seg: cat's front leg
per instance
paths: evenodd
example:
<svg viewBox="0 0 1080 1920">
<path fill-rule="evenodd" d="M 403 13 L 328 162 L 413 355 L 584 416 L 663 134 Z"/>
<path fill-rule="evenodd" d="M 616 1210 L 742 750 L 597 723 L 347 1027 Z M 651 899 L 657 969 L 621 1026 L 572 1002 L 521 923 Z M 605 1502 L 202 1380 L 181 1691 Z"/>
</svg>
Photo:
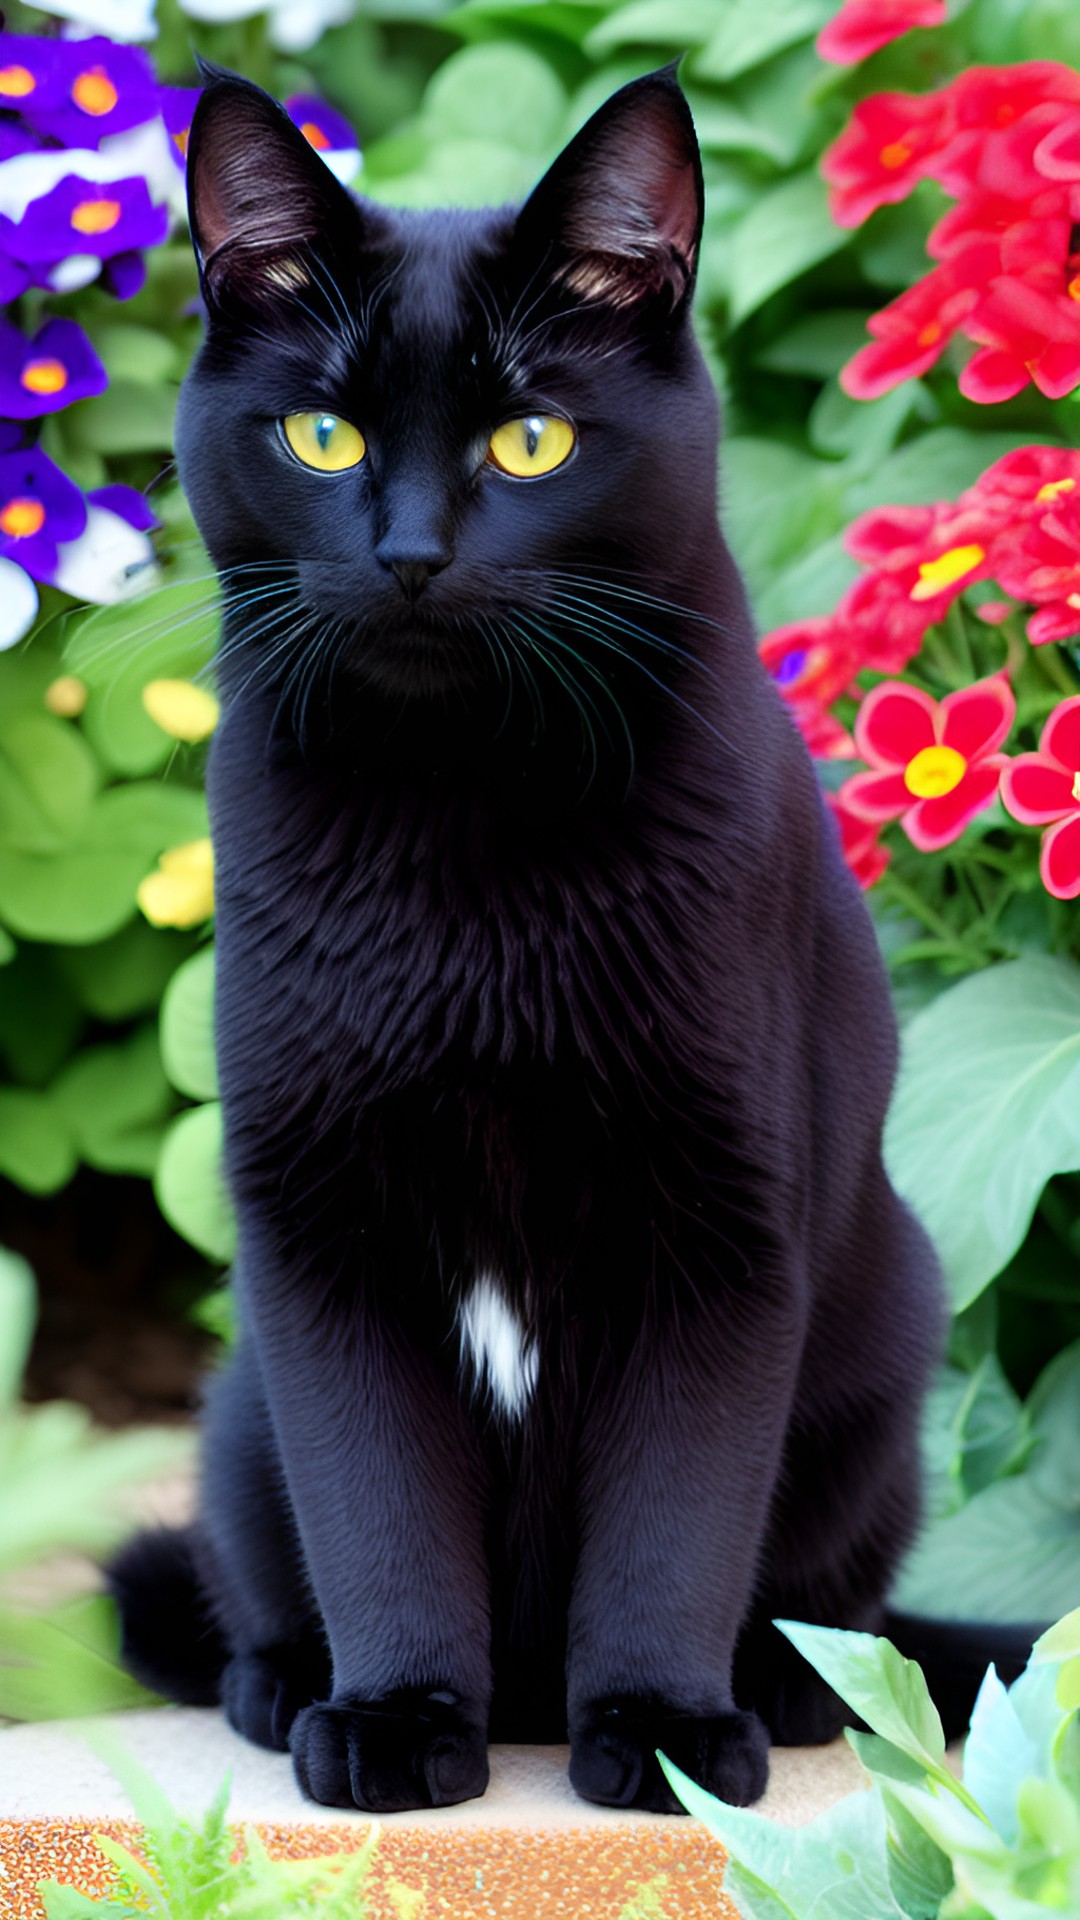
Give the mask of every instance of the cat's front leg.
<svg viewBox="0 0 1080 1920">
<path fill-rule="evenodd" d="M 765 1791 L 769 1738 L 759 1717 L 736 1706 L 731 1686 L 734 1643 L 752 1596 L 796 1369 L 796 1340 L 789 1316 L 743 1298 L 734 1316 L 703 1296 L 679 1299 L 675 1288 L 664 1312 L 651 1319 L 625 1362 L 596 1383 L 581 1444 L 578 1474 L 580 1548 L 569 1618 L 568 1699 L 572 1784 L 584 1798 L 604 1804 L 682 1812 L 655 1758 L 657 1748 L 711 1792 L 733 1804 L 750 1804 Z"/>
<path fill-rule="evenodd" d="M 486 1734 L 491 1685 L 489 1581 L 483 1545 L 483 1479 L 475 1445 L 434 1358 L 382 1297 L 376 1307 L 364 1282 L 334 1289 L 311 1273 L 287 1275 L 264 1256 L 260 1266 L 249 1252 L 250 1309 L 267 1394 L 308 1573 L 329 1644 L 332 1668 L 331 1696 L 298 1712 L 288 1739 L 301 1789 L 317 1802 L 384 1812 L 455 1802 L 482 1794 L 488 1781 Z"/>
</svg>

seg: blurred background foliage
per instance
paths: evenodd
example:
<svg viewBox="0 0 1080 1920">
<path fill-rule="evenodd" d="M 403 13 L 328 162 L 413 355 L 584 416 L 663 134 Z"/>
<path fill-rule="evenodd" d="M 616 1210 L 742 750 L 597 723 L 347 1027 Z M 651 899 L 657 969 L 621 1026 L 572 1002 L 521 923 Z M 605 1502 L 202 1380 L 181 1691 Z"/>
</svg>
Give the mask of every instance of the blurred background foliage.
<svg viewBox="0 0 1080 1920">
<path fill-rule="evenodd" d="M 396 205 L 478 204 L 522 197 L 573 131 L 617 85 L 677 59 L 702 143 L 708 204 L 696 308 L 696 330 L 725 408 L 721 514 L 763 630 L 832 609 L 859 570 L 841 544 L 845 525 L 872 506 L 951 499 L 1003 453 L 1032 443 L 1080 445 L 1080 409 L 1028 388 L 1013 401 L 981 407 L 959 395 L 953 348 L 929 373 L 869 402 L 847 397 L 836 376 L 866 335 L 866 318 L 926 271 L 925 236 L 947 202 L 932 182 L 850 231 L 831 220 L 818 162 L 861 98 L 886 89 L 927 92 L 974 64 L 1048 59 L 1080 68 L 1080 11 L 1073 0 L 956 0 L 944 26 L 909 33 L 852 69 L 825 64 L 813 38 L 837 8 L 821 0 L 364 0 L 305 47 L 275 45 L 275 16 L 203 0 L 201 21 L 160 0 L 152 56 L 162 82 L 195 85 L 194 49 L 285 94 L 317 92 L 352 121 L 364 153 L 359 189 Z M 170 465 L 175 393 L 199 338 L 196 274 L 181 221 L 149 255 L 146 285 L 122 306 L 95 285 L 65 295 L 23 295 L 24 317 L 76 315 L 109 372 L 108 390 L 49 417 L 41 443 L 82 488 L 118 481 L 147 490 L 159 520 L 157 580 L 139 596 L 84 610 L 46 586 L 32 634 L 0 658 L 0 1172 L 5 1177 L 0 1238 L 29 1255 L 40 1275 L 44 1319 L 84 1343 L 112 1285 L 174 1327 L 192 1312 L 217 1336 L 228 1335 L 228 1305 L 217 1284 L 232 1252 L 232 1220 L 218 1165 L 220 1125 L 212 1041 L 213 962 L 206 872 L 180 863 L 207 837 L 200 728 L 149 711 L 148 685 L 178 682 L 211 688 L 217 590 Z M 1080 980 L 1049 983 L 1020 944 L 1013 965 L 957 982 L 931 964 L 905 971 L 897 1003 L 913 1034 L 906 1097 L 921 1150 L 920 1090 L 942 1089 L 929 1207 L 941 1234 L 979 1208 L 987 1155 L 998 1157 L 1005 1186 L 1024 1159 L 1009 1215 L 949 1267 L 957 1322 L 928 1425 L 933 1524 L 908 1597 L 964 1602 L 958 1516 L 983 1554 L 977 1604 L 1021 1618 L 1064 1611 L 1080 1577 L 1080 1157 L 1075 1048 L 1056 1055 L 1036 1144 L 1030 1154 L 1012 1102 L 973 1144 L 974 1068 L 1001 1007 L 945 1000 L 991 983 L 1002 1004 L 1064 992 L 1058 1014 L 1080 1049 Z M 8 26 L 40 34 L 42 12 L 14 5 Z M 892 1146 L 902 1185 L 909 1145 L 900 1116 Z M 56 1375 L 31 1367 L 30 1391 L 56 1392 Z M 895 951 L 905 930 L 883 915 L 882 946 Z M 134 1240 L 143 1251 L 130 1271 L 116 1250 Z M 190 1396 L 189 1372 L 161 1403 Z"/>
</svg>

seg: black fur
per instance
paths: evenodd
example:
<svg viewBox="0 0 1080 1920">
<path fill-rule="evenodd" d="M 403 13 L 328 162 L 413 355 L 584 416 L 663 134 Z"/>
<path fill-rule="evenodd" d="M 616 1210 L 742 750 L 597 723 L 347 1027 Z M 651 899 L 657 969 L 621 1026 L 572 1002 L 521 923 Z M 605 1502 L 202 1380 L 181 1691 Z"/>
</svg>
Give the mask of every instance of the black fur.
<svg viewBox="0 0 1080 1920">
<path fill-rule="evenodd" d="M 570 1739 L 572 1783 L 589 1800 L 676 1810 L 653 1754 L 658 1744 L 722 1798 L 748 1803 L 765 1787 L 768 1742 L 830 1738 L 841 1709 L 768 1623 L 777 1615 L 871 1629 L 918 1512 L 918 1406 L 942 1325 L 937 1272 L 927 1240 L 886 1182 L 879 1140 L 896 1061 L 893 1016 L 873 934 L 798 737 L 759 662 L 742 588 L 716 522 L 717 403 L 688 318 L 703 199 L 696 141 L 673 73 L 623 88 L 577 137 L 520 212 L 398 213 L 349 199 L 267 96 L 231 76 L 211 75 L 193 125 L 188 175 L 210 327 L 181 401 L 181 476 L 225 587 L 224 710 L 209 769 L 218 892 L 218 1039 L 230 1178 L 239 1216 L 239 1348 L 210 1393 L 194 1563 L 228 1650 L 220 1691 L 233 1725 L 266 1745 L 290 1745 L 302 1785 L 316 1800 L 382 1809 L 441 1803 L 484 1791 L 487 1739 Z M 536 1378 L 519 1418 L 495 1410 L 460 1361 L 457 1313 L 482 1274 L 516 1314 Z M 576 426 L 576 452 L 546 478 L 514 481 L 484 462 L 489 435 L 504 419 L 554 410 Z M 360 468 L 328 476 L 300 467 L 279 434 L 281 416 L 316 408 L 357 423 L 369 448 Z M 129 1659 L 140 1671 L 139 1622 L 127 1604 Z"/>
</svg>

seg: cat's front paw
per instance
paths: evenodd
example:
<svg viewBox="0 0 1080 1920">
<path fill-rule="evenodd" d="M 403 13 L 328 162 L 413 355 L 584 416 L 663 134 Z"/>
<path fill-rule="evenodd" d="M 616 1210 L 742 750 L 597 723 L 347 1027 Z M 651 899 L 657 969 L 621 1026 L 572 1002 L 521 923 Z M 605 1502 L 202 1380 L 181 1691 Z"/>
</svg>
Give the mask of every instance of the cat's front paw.
<svg viewBox="0 0 1080 1920">
<path fill-rule="evenodd" d="M 769 1735 L 757 1715 L 737 1710 L 701 1717 L 682 1713 L 664 1703 L 629 1696 L 595 1703 L 571 1729 L 570 1782 L 583 1798 L 602 1804 L 669 1813 L 684 1813 L 656 1758 L 657 1749 L 716 1797 L 735 1805 L 748 1805 L 761 1797 L 768 1779 Z"/>
<path fill-rule="evenodd" d="M 294 1722 L 289 1742 L 299 1785 L 308 1797 L 321 1804 L 385 1813 L 452 1804 L 483 1795 L 489 1776 L 485 1731 L 464 1713 L 453 1695 L 406 1690 L 375 1702 L 334 1701 L 307 1707 Z"/>
</svg>

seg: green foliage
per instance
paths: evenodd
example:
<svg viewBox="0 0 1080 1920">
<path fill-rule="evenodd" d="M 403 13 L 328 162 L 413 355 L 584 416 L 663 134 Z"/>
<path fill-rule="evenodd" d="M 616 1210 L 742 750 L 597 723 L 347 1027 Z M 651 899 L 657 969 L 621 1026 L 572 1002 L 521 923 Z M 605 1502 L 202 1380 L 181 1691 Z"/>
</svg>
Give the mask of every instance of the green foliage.
<svg viewBox="0 0 1080 1920">
<path fill-rule="evenodd" d="M 59 1550 L 101 1555 L 117 1545 L 129 1526 L 118 1497 L 134 1484 L 190 1458 L 190 1436 L 173 1432 L 134 1429 L 114 1436 L 95 1432 L 85 1409 L 60 1401 L 21 1407 L 17 1397 L 36 1319 L 34 1281 L 26 1262 L 0 1249 L 0 1580 Z M 151 1702 L 151 1697 L 120 1669 L 116 1611 L 103 1594 L 67 1602 L 35 1617 L 0 1600 L 0 1718 L 50 1718 Z"/>
<path fill-rule="evenodd" d="M 776 1623 L 818 1671 L 864 1719 L 871 1731 L 847 1736 L 871 1778 L 871 1792 L 856 1791 L 806 1827 L 788 1828 L 716 1800 L 661 1756 L 665 1772 L 684 1805 L 716 1834 L 729 1854 L 724 1885 L 746 1920 L 1034 1920 L 1043 1913 L 1074 1914 L 1080 1907 L 1080 1618 L 1078 1609 L 1040 1639 L 1025 1674 L 1007 1691 L 990 1668 L 980 1692 L 964 1748 L 962 1781 L 946 1762 L 941 1727 L 917 1665 L 903 1660 L 887 1640 L 789 1622 Z"/>
<path fill-rule="evenodd" d="M 38 1885 L 48 1920 L 82 1920 L 82 1916 L 112 1916 L 114 1920 L 140 1920 L 149 1913 L 159 1920 L 279 1920 L 279 1916 L 319 1916 L 319 1920 L 362 1920 L 366 1910 L 363 1894 L 379 1832 L 373 1824 L 361 1849 L 308 1861 L 272 1861 L 252 1826 L 240 1833 L 225 1820 L 231 1780 L 227 1776 L 200 1822 L 181 1817 L 151 1776 L 118 1742 L 97 1735 L 92 1743 L 120 1780 L 144 1829 L 138 1852 L 99 1834 L 95 1844 L 116 1872 L 116 1891 L 106 1899 L 88 1896 L 65 1884 L 49 1880 Z"/>
</svg>

